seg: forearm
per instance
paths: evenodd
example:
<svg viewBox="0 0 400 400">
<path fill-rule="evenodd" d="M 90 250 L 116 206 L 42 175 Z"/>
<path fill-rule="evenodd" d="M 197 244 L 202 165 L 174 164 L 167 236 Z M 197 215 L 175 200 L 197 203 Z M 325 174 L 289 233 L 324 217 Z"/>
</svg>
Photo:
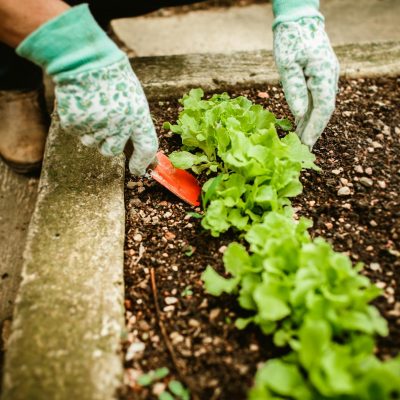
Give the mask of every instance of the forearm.
<svg viewBox="0 0 400 400">
<path fill-rule="evenodd" d="M 0 41 L 14 48 L 18 46 L 26 37 L 40 26 L 49 20 L 57 16 L 67 10 L 69 6 L 61 0 L 24 0 L 23 5 L 20 1 L 12 0 L 0 0 Z"/>
</svg>

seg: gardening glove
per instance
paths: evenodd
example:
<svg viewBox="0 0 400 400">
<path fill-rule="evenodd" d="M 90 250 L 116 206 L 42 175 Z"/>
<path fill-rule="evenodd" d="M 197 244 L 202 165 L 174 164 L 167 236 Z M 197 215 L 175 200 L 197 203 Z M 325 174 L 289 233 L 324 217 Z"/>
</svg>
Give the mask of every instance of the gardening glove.
<svg viewBox="0 0 400 400">
<path fill-rule="evenodd" d="M 84 4 L 73 8 L 44 24 L 26 38 L 18 47 L 16 51 L 20 55 L 43 67 L 56 83 L 55 93 L 60 124 L 63 129 L 79 136 L 82 143 L 87 146 L 96 146 L 104 156 L 113 156 L 121 153 L 129 139 L 133 141 L 134 151 L 129 162 L 130 172 L 135 175 L 143 175 L 150 164 L 154 161 L 158 145 L 158 141 L 146 98 L 139 82 L 131 67 L 127 57 L 107 36 L 95 21 L 89 11 L 88 6 Z"/>
<path fill-rule="evenodd" d="M 302 142 L 312 148 L 324 130 L 334 110 L 339 74 L 339 64 L 324 28 L 324 18 L 319 12 L 319 0 L 273 0 L 273 7 L 275 18 L 273 26 L 274 36 L 274 56 L 282 83 L 286 99 L 295 119 L 297 127 L 296 131 Z"/>
</svg>

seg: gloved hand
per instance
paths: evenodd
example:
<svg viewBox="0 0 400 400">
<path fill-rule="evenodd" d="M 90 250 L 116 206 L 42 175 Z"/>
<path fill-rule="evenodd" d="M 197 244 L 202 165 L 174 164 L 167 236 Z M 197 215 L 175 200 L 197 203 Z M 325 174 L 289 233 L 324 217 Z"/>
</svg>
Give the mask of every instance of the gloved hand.
<svg viewBox="0 0 400 400">
<path fill-rule="evenodd" d="M 110 156 L 121 154 L 129 138 L 133 141 L 134 151 L 129 163 L 130 172 L 135 175 L 143 175 L 149 165 L 154 161 L 158 145 L 158 141 L 146 98 L 139 82 L 130 65 L 126 55 L 110 40 L 97 24 L 91 15 L 87 5 L 81 5 L 70 9 L 56 18 L 47 22 L 27 37 L 17 48 L 17 53 L 43 67 L 53 79 L 56 85 L 55 91 L 57 103 L 57 110 L 62 128 L 79 136 L 83 144 L 89 146 L 97 146 L 103 155 Z"/>
<path fill-rule="evenodd" d="M 279 72 L 287 102 L 295 118 L 297 127 L 296 131 L 303 143 L 312 148 L 324 130 L 334 110 L 339 74 L 339 64 L 325 31 L 323 16 L 318 12 L 319 0 L 273 0 L 275 19 L 273 26 L 274 34 L 274 51 L 275 61 Z"/>
</svg>

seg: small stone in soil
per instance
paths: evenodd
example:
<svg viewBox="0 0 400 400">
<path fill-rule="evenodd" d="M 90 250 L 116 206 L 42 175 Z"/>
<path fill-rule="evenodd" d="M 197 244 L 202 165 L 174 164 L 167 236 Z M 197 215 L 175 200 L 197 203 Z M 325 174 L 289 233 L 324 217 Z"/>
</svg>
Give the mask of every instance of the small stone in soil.
<svg viewBox="0 0 400 400">
<path fill-rule="evenodd" d="M 138 353 L 142 353 L 145 349 L 145 344 L 142 342 L 133 342 L 128 348 L 125 356 L 125 360 L 128 361 L 132 360 Z"/>
<path fill-rule="evenodd" d="M 378 181 L 378 184 L 380 188 L 385 189 L 387 186 L 385 181 Z"/>
<path fill-rule="evenodd" d="M 174 297 L 169 296 L 164 299 L 165 303 L 168 305 L 176 304 L 178 301 L 178 299 Z"/>
<path fill-rule="evenodd" d="M 374 271 L 381 271 L 381 267 L 379 263 L 373 262 L 375 263 L 371 263 L 370 265 L 370 269 Z"/>
<path fill-rule="evenodd" d="M 141 240 L 143 239 L 141 234 L 139 233 L 135 234 L 133 237 L 134 241 L 139 242 L 143 241 Z"/>
<path fill-rule="evenodd" d="M 342 187 L 338 190 L 337 194 L 339 195 L 337 196 L 347 196 L 351 194 L 351 191 L 349 187 L 345 186 L 343 187 Z"/>
<path fill-rule="evenodd" d="M 176 237 L 175 233 L 170 232 L 166 232 L 164 236 L 165 236 L 165 239 L 170 240 L 172 240 L 176 238 Z"/>
<path fill-rule="evenodd" d="M 357 164 L 354 168 L 356 172 L 361 174 L 362 173 L 364 172 L 362 166 L 358 165 Z"/>
<path fill-rule="evenodd" d="M 371 187 L 373 186 L 373 182 L 370 178 L 366 177 L 362 177 L 360 178 L 360 182 L 363 186 L 367 187 Z"/>
</svg>

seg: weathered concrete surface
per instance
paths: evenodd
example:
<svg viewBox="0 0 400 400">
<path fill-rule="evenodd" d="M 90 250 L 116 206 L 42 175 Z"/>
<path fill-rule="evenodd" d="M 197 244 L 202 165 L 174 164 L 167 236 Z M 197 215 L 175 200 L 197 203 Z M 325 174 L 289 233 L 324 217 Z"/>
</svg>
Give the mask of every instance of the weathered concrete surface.
<svg viewBox="0 0 400 400">
<path fill-rule="evenodd" d="M 123 189 L 124 161 L 123 157 L 105 159 L 96 149 L 83 148 L 75 138 L 59 131 L 58 121 L 53 121 L 48 141 L 36 208 L 29 229 L 20 289 L 16 304 L 11 334 L 6 357 L 2 400 L 72 400 L 109 400 L 113 398 L 122 373 L 122 362 L 118 354 L 120 335 L 123 328 L 123 269 L 124 213 Z"/>
<path fill-rule="evenodd" d="M 38 179 L 28 178 L 13 173 L 5 164 L 0 161 L 0 269 L 0 333 L 2 330 L 4 321 L 11 319 L 15 299 L 20 283 L 20 277 L 22 266 L 22 255 L 25 245 L 28 227 L 34 208 L 37 195 Z M 5 336 L 8 332 L 4 332 Z"/>
<path fill-rule="evenodd" d="M 244 7 L 234 7 L 227 9 L 213 9 L 205 11 L 197 11 L 164 17 L 146 17 L 119 19 L 112 23 L 113 29 L 120 39 L 139 56 L 173 55 L 197 53 L 219 53 L 243 51 L 272 50 L 272 34 L 271 27 L 273 19 L 271 3 Z M 326 28 L 331 40 L 334 45 L 363 42 L 373 42 L 393 40 L 400 40 L 399 20 L 400 10 L 400 0 L 365 0 L 359 1 L 337 0 L 321 0 L 321 10 L 326 19 Z"/>
<path fill-rule="evenodd" d="M 191 88 L 200 87 L 208 91 L 221 90 L 232 88 L 247 87 L 254 85 L 273 84 L 278 83 L 279 79 L 271 51 L 253 51 L 251 52 L 239 52 L 231 54 L 202 54 L 156 57 L 143 57 L 131 59 L 133 67 L 144 87 L 146 93 L 149 98 L 162 98 L 181 95 Z M 334 47 L 341 65 L 341 75 L 350 78 L 400 74 L 400 42 L 384 42 L 380 43 L 353 44 Z"/>
</svg>

